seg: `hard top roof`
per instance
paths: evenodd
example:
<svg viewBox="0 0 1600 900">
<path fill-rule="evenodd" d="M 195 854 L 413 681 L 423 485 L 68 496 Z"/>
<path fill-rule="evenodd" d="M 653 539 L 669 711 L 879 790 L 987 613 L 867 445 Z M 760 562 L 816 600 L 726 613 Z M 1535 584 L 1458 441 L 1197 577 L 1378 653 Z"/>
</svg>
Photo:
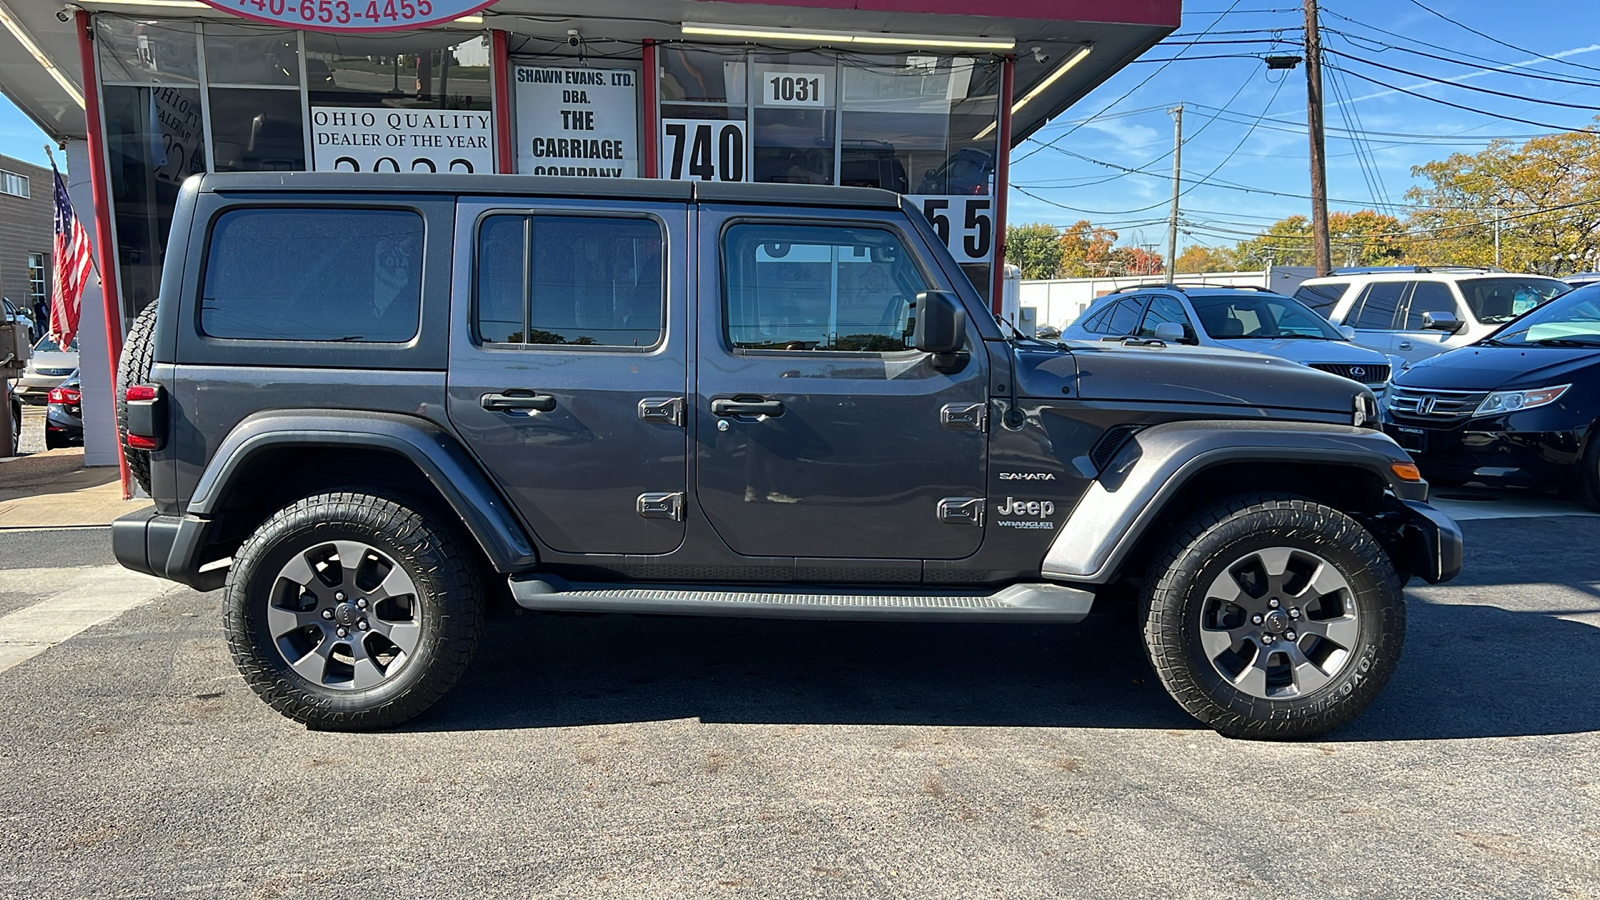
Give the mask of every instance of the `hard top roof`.
<svg viewBox="0 0 1600 900">
<path fill-rule="evenodd" d="M 209 173 L 198 177 L 201 192 L 352 193 L 418 194 L 431 193 L 462 195 L 619 198 L 643 200 L 895 209 L 901 208 L 901 196 L 890 191 L 872 188 L 787 184 L 725 183 L 636 178 L 632 179 L 485 174 L 298 172 Z"/>
</svg>

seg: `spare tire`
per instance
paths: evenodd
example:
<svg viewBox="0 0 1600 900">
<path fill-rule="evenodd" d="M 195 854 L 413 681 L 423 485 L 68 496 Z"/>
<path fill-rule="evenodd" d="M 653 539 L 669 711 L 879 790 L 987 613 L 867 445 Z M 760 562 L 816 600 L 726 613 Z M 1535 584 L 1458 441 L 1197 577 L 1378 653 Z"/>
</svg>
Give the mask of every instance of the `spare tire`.
<svg viewBox="0 0 1600 900">
<path fill-rule="evenodd" d="M 143 383 L 149 379 L 153 358 L 157 303 L 151 302 L 136 318 L 125 340 L 117 371 L 115 404 L 119 438 L 129 472 L 145 494 L 150 494 L 150 451 L 128 447 L 128 412 L 126 398 L 126 386 Z"/>
</svg>

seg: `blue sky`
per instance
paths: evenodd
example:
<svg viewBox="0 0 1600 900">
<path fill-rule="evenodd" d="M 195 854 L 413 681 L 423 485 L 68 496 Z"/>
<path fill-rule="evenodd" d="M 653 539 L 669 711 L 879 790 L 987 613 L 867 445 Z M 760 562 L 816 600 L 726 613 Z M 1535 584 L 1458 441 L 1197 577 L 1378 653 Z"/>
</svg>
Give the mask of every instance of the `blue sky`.
<svg viewBox="0 0 1600 900">
<path fill-rule="evenodd" d="M 1304 14 L 1296 0 L 1189 0 L 1179 33 L 1113 78 L 1013 152 L 1010 221 L 1067 224 L 1084 219 L 1119 230 L 1125 242 L 1164 243 L 1170 190 L 1172 120 L 1166 109 L 1185 104 L 1183 217 L 1189 224 L 1179 243 L 1231 244 L 1278 218 L 1309 213 L 1304 71 L 1267 72 L 1260 55 L 1298 53 Z M 1403 204 L 1411 167 L 1458 151 L 1475 152 L 1497 135 L 1521 140 L 1551 128 L 1494 118 L 1486 113 L 1570 128 L 1586 125 L 1600 112 L 1600 3 L 1593 0 L 1422 0 L 1427 7 L 1493 39 L 1446 21 L 1411 0 L 1323 0 L 1324 43 L 1332 62 L 1344 72 L 1327 71 L 1328 189 L 1334 211 Z M 44 164 L 44 137 L 10 102 L 0 97 L 0 153 Z M 1385 48 L 1382 44 L 1404 46 L 1444 60 Z M 1243 40 L 1249 44 L 1188 43 L 1197 37 L 1202 41 Z M 1418 97 L 1364 80 L 1362 76 L 1424 96 Z M 1351 130 L 1367 136 L 1361 145 L 1351 141 Z M 1512 94 L 1502 98 L 1473 88 Z M 1039 146 L 1057 138 L 1057 149 Z"/>
</svg>

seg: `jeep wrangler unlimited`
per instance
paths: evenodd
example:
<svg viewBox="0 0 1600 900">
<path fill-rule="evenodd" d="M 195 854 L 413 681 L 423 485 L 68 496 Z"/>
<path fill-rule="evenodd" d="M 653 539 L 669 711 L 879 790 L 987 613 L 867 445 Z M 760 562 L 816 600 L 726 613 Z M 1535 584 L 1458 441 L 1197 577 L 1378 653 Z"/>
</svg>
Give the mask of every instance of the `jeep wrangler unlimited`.
<svg viewBox="0 0 1600 900">
<path fill-rule="evenodd" d="M 130 463 L 156 504 L 113 525 L 114 552 L 124 565 L 205 590 L 224 588 L 226 640 L 247 682 L 274 709 L 319 729 L 369 729 L 406 721 L 439 700 L 469 663 L 490 592 L 532 610 L 1000 622 L 1078 622 L 1095 602 L 1135 604 L 1149 660 L 1178 704 L 1226 735 L 1295 738 L 1347 723 L 1378 695 L 1402 652 L 1407 578 L 1444 581 L 1459 572 L 1463 541 L 1454 523 L 1427 505 L 1427 486 L 1406 454 L 1378 429 L 1373 396 L 1360 384 L 1271 358 L 1141 339 L 1057 345 L 1005 333 L 921 214 L 892 193 L 869 189 L 489 176 L 197 175 L 182 187 L 158 298 L 134 323 L 119 370 L 119 416 Z"/>
</svg>

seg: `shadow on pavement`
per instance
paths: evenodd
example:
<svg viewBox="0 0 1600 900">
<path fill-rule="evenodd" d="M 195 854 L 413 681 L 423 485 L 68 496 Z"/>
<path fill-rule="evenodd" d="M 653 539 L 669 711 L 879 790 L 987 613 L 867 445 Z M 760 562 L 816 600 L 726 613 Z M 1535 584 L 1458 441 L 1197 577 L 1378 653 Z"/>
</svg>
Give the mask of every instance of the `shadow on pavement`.
<svg viewBox="0 0 1600 900">
<path fill-rule="evenodd" d="M 1097 614 L 1078 626 L 897 624 L 654 617 L 529 615 L 491 621 L 476 661 L 457 689 L 411 727 L 426 731 L 568 726 L 689 718 L 708 722 L 1189 729 L 1201 727 L 1167 697 L 1146 663 L 1131 617 Z M 1594 595 L 1600 562 L 1600 520 L 1559 518 L 1468 522 L 1468 570 L 1447 589 L 1450 603 L 1428 602 L 1412 593 L 1406 655 L 1386 691 L 1362 717 L 1324 740 L 1407 740 L 1577 733 L 1600 730 L 1600 629 L 1544 611 L 1512 611 L 1495 604 L 1536 598 L 1541 584 L 1560 584 Z"/>
</svg>

